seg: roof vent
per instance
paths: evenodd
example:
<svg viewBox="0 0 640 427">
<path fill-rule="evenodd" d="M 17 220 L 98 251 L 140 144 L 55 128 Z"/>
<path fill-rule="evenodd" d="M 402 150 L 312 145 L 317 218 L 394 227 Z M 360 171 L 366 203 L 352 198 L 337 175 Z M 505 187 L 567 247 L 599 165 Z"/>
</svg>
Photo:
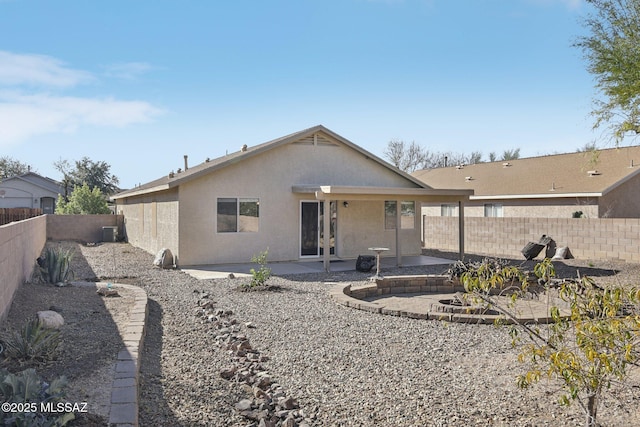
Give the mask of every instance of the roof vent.
<svg viewBox="0 0 640 427">
<path fill-rule="evenodd" d="M 459 170 L 464 168 L 464 165 L 462 164 L 458 165 L 457 164 L 456 169 L 457 169 Z"/>
<path fill-rule="evenodd" d="M 173 178 L 175 175 L 173 171 L 171 171 L 168 175 L 169 178 Z"/>
<path fill-rule="evenodd" d="M 241 148 L 241 152 L 246 152 L 248 147 L 245 143 Z"/>
<path fill-rule="evenodd" d="M 177 171 L 178 174 L 182 172 L 182 169 L 180 168 L 178 168 Z"/>
<path fill-rule="evenodd" d="M 512 164 L 508 162 L 504 162 L 502 165 L 504 166 L 502 167 L 508 167 L 512 166 Z"/>
<path fill-rule="evenodd" d="M 599 171 L 595 170 L 591 170 L 586 173 L 590 176 L 594 176 L 601 175 L 601 173 Z"/>
<path fill-rule="evenodd" d="M 472 176 L 466 176 L 465 178 L 465 182 L 466 180 L 467 182 L 473 180 Z"/>
<path fill-rule="evenodd" d="M 551 187 L 549 191 L 556 191 L 555 185 L 555 181 L 554 183 L 553 181 Z"/>
<path fill-rule="evenodd" d="M 210 158 L 208 156 L 205 160 L 206 163 L 210 162 Z"/>
<path fill-rule="evenodd" d="M 634 163 L 633 159 L 631 159 L 629 168 L 634 168 Z"/>
</svg>

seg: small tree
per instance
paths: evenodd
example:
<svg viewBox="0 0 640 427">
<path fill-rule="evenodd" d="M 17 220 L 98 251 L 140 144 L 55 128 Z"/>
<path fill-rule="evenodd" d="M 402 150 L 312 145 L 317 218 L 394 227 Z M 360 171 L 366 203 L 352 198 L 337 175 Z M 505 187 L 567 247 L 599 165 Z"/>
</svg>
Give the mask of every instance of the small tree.
<svg viewBox="0 0 640 427">
<path fill-rule="evenodd" d="M 564 391 L 559 400 L 564 406 L 576 401 L 585 412 L 585 427 L 596 427 L 598 405 L 602 396 L 615 380 L 623 381 L 628 375 L 628 365 L 636 365 L 640 359 L 640 289 L 627 289 L 619 287 L 604 290 L 587 277 L 562 281 L 559 287 L 559 297 L 567 306 L 562 308 L 555 305 L 550 306 L 551 323 L 544 333 L 538 326 L 519 323 L 515 317 L 508 316 L 509 308 L 492 296 L 507 284 L 513 286 L 513 279 L 525 277 L 514 272 L 513 267 L 492 269 L 481 267 L 461 274 L 461 281 L 469 294 L 504 311 L 514 324 L 511 330 L 514 345 L 522 345 L 518 360 L 530 363 L 530 369 L 518 378 L 518 386 L 528 388 L 544 376 L 561 381 Z M 546 259 L 535 267 L 534 271 L 539 283 L 547 292 L 555 276 L 555 270 L 551 261 Z M 513 302 L 529 287 L 526 278 L 512 295 Z M 529 341 L 523 345 L 520 334 L 523 330 Z"/>
<path fill-rule="evenodd" d="M 92 191 L 85 182 L 82 186 L 75 188 L 69 197 L 69 201 L 65 201 L 63 197 L 60 197 L 56 208 L 56 214 L 109 214 L 110 212 L 105 198 L 101 191 L 95 186 Z"/>
<path fill-rule="evenodd" d="M 579 38 L 575 45 L 582 50 L 588 72 L 592 74 L 601 97 L 594 101 L 595 105 L 592 114 L 595 119 L 594 129 L 608 123 L 612 135 L 616 142 L 620 141 L 629 133 L 636 135 L 640 134 L 640 85 L 638 76 L 640 72 L 640 21 L 640 0 L 586 0 L 594 12 L 585 19 L 584 24 L 589 33 Z"/>
</svg>

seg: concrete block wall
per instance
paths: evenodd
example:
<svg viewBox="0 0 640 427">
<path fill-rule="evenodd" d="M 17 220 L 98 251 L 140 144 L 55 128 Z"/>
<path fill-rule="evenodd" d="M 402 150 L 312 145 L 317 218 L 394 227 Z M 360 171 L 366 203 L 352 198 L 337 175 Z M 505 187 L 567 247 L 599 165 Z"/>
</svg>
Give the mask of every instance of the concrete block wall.
<svg viewBox="0 0 640 427">
<path fill-rule="evenodd" d="M 47 221 L 47 240 L 70 240 L 82 242 L 100 242 L 103 240 L 102 231 L 102 227 L 109 226 L 114 226 L 118 227 L 118 235 L 122 236 L 123 215 L 117 215 L 105 214 L 103 215 L 46 215 Z"/>
<path fill-rule="evenodd" d="M 537 242 L 543 234 L 552 237 L 558 247 L 567 246 L 575 258 L 588 259 L 609 259 L 640 263 L 640 218 L 498 218 L 466 217 L 464 225 L 465 252 L 495 256 L 518 258 L 522 257 L 521 250 L 529 242 Z M 458 217 L 433 217 L 423 216 L 423 244 L 425 248 L 458 252 Z"/>
<path fill-rule="evenodd" d="M 40 254 L 46 242 L 46 232 L 47 222 L 45 216 L 39 216 L 33 218 L 0 226 L 0 320 L 4 319 L 8 313 L 15 292 L 19 286 L 29 279 L 33 271 L 36 259 Z"/>
</svg>

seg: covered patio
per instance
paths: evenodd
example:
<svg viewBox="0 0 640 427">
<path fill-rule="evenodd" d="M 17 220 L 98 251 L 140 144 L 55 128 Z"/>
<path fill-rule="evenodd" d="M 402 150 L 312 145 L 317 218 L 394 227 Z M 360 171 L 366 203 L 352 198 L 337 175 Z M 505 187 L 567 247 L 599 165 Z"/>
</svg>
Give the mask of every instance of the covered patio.
<svg viewBox="0 0 640 427">
<path fill-rule="evenodd" d="M 199 280 L 228 278 L 230 273 L 237 277 L 251 277 L 250 268 L 256 268 L 256 264 L 250 263 L 243 263 L 241 264 L 228 264 L 193 266 L 181 268 L 182 271 Z M 271 269 L 273 275 L 290 275 L 299 274 L 322 273 L 327 271 L 323 261 L 276 262 L 270 263 L 266 266 Z M 403 257 L 403 262 L 405 267 L 413 267 L 431 265 L 442 265 L 444 270 L 456 260 L 421 255 L 419 256 L 407 256 Z M 335 259 L 330 261 L 330 272 L 338 272 L 355 271 L 356 260 L 339 260 Z M 395 256 L 381 258 L 381 266 L 382 270 L 398 267 Z M 370 273 L 370 275 L 375 275 L 375 266 Z"/>
<path fill-rule="evenodd" d="M 400 234 L 402 227 L 402 212 L 400 208 L 402 201 L 416 201 L 416 215 L 420 213 L 419 204 L 423 202 L 457 203 L 459 208 L 459 258 L 464 259 L 464 203 L 474 191 L 468 190 L 461 190 L 422 188 L 404 188 L 365 186 L 343 186 L 325 185 L 319 186 L 297 185 L 291 188 L 294 193 L 303 194 L 307 197 L 323 202 L 322 228 L 329 231 L 331 217 L 330 202 L 339 201 L 395 201 L 396 205 L 395 232 L 395 266 L 400 267 L 406 263 L 402 254 L 402 241 Z M 331 262 L 330 239 L 322 239 L 322 255 L 324 271 L 330 272 L 334 266 Z"/>
</svg>

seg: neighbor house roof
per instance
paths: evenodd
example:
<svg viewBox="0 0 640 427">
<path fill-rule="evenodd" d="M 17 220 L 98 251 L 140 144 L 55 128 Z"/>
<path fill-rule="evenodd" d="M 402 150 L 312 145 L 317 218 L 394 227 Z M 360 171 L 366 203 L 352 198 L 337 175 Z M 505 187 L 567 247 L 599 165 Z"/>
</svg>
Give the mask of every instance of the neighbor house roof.
<svg viewBox="0 0 640 427">
<path fill-rule="evenodd" d="M 44 189 L 53 193 L 60 194 L 62 191 L 62 185 L 58 182 L 50 178 L 42 176 L 36 173 L 32 172 L 27 173 L 22 175 L 18 175 L 2 179 L 0 182 L 6 185 L 7 184 L 12 181 L 22 181 L 27 182 L 33 185 Z"/>
<path fill-rule="evenodd" d="M 640 173 L 640 145 L 599 150 L 592 152 L 579 152 L 469 165 L 461 165 L 450 167 L 416 171 L 412 176 L 435 188 L 473 189 L 474 193 L 470 200 L 491 199 L 544 198 L 567 197 L 600 197 Z"/>
<path fill-rule="evenodd" d="M 385 167 L 402 176 L 424 192 L 429 189 L 435 196 L 445 193 L 441 190 L 434 190 L 423 182 L 400 170 L 348 140 L 321 125 L 318 125 L 307 129 L 251 147 L 247 146 L 240 150 L 212 160 L 208 159 L 203 163 L 175 173 L 169 173 L 158 179 L 112 196 L 114 200 L 156 192 L 170 189 L 201 176 L 237 163 L 283 145 L 313 137 L 320 132 L 347 146 Z M 449 195 L 458 195 L 465 196 L 472 193 L 467 191 L 453 191 L 446 193 Z M 302 191 L 297 188 L 293 191 Z"/>
</svg>

